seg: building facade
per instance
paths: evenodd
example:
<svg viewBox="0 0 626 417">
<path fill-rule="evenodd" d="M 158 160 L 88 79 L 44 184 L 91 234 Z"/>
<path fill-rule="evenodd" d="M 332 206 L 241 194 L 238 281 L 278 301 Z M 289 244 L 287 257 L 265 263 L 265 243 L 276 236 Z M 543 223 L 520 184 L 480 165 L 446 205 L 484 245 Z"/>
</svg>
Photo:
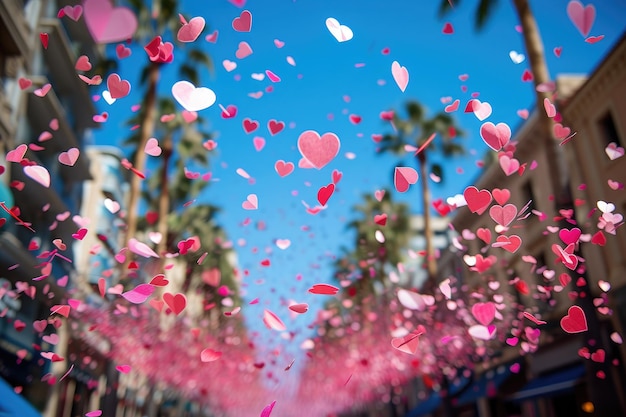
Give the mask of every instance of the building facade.
<svg viewBox="0 0 626 417">
<path fill-rule="evenodd" d="M 455 267 L 462 294 L 470 294 L 467 304 L 508 299 L 498 311 L 503 316 L 507 311 L 513 318 L 502 332 L 484 344 L 489 360 L 476 364 L 472 383 L 452 399 L 452 415 L 468 417 L 543 416 L 622 416 L 626 411 L 626 382 L 624 346 L 621 339 L 626 327 L 625 267 L 626 237 L 621 227 L 626 206 L 626 159 L 622 157 L 626 127 L 626 38 L 624 36 L 589 77 L 558 76 L 553 100 L 559 113 L 553 120 L 557 146 L 555 159 L 548 159 L 550 142 L 543 139 L 536 112 L 524 123 L 501 154 L 519 160 L 520 168 L 506 174 L 502 162 L 495 160 L 473 184 L 476 188 L 465 195 L 471 201 L 478 192 L 489 191 L 490 201 L 482 211 L 476 208 L 476 200 L 458 210 L 452 222 L 460 236 L 462 271 Z M 557 165 L 570 194 L 569 205 L 559 206 L 555 203 L 556 190 L 551 179 L 550 164 Z M 572 313 L 572 307 L 584 314 L 586 329 L 569 332 L 563 323 Z M 507 206 L 514 212 L 509 225 L 503 225 L 497 212 Z M 412 415 L 447 415 L 440 406 L 421 412 L 418 407 Z M 442 271 L 451 265 L 450 254 L 440 259 Z"/>
<path fill-rule="evenodd" d="M 100 51 L 91 38 L 84 22 L 57 18 L 59 10 L 70 2 L 37 0 L 10 0 L 0 2 L 0 153 L 0 191 L 5 221 L 0 227 L 0 341 L 0 375 L 12 389 L 0 396 L 0 410 L 16 413 L 10 415 L 35 415 L 48 407 L 56 389 L 57 379 L 64 375 L 69 380 L 81 379 L 78 369 L 71 367 L 70 360 L 77 362 L 77 353 L 67 351 L 68 331 L 63 308 L 76 290 L 77 271 L 74 254 L 74 243 L 80 239 L 80 226 L 75 217 L 80 215 L 83 181 L 90 178 L 88 157 L 82 152 L 85 139 L 90 129 L 97 126 L 92 117 L 95 111 L 87 85 L 78 77 L 75 63 L 80 55 L 87 55 L 93 64 L 98 61 Z M 85 403 L 87 396 L 77 390 L 74 403 Z M 11 408 L 16 404 L 23 404 L 21 410 Z"/>
</svg>

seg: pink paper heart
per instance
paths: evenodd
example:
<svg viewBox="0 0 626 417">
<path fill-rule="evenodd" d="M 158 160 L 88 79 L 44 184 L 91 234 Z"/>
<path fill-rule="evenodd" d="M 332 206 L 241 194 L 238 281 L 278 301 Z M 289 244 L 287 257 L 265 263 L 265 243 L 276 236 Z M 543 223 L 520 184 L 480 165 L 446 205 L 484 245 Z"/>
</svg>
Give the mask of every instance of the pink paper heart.
<svg viewBox="0 0 626 417">
<path fill-rule="evenodd" d="M 60 153 L 58 157 L 59 162 L 62 164 L 69 166 L 74 166 L 80 154 L 80 150 L 77 148 L 70 148 L 68 151 Z"/>
<path fill-rule="evenodd" d="M 52 87 L 50 83 L 46 84 L 40 88 L 33 91 L 34 94 L 39 97 L 45 97 L 51 89 Z"/>
<path fill-rule="evenodd" d="M 520 169 L 520 165 L 518 159 L 512 158 L 507 155 L 501 155 L 499 158 L 499 165 L 507 177 L 515 173 Z"/>
<path fill-rule="evenodd" d="M 36 165 L 28 166 L 23 167 L 24 173 L 30 178 L 47 188 L 50 186 L 50 175 L 46 168 Z"/>
<path fill-rule="evenodd" d="M 131 238 L 128 243 L 128 249 L 132 252 L 143 257 L 148 258 L 152 257 L 159 258 L 158 254 L 145 244 L 141 242 L 134 238 Z"/>
<path fill-rule="evenodd" d="M 208 362 L 212 362 L 217 360 L 222 356 L 222 352 L 213 350 L 214 349 L 207 348 L 203 350 L 202 350 L 200 355 L 201 361 L 206 363 Z"/>
<path fill-rule="evenodd" d="M 219 34 L 218 30 L 216 30 L 212 33 L 207 35 L 205 38 L 206 41 L 212 43 L 216 43 L 218 38 L 218 34 Z"/>
<path fill-rule="evenodd" d="M 116 370 L 120 372 L 121 373 L 128 374 L 131 370 L 132 369 L 130 365 L 118 365 L 117 367 L 116 365 Z"/>
<path fill-rule="evenodd" d="M 272 311 L 265 309 L 263 317 L 263 323 L 270 329 L 278 331 L 282 331 L 286 330 L 286 327 L 282 320 L 274 313 Z"/>
<path fill-rule="evenodd" d="M 83 7 L 80 5 L 73 6 L 69 5 L 66 6 L 62 8 L 63 13 L 75 22 L 79 20 L 83 13 Z"/>
<path fill-rule="evenodd" d="M 460 104 L 460 100 L 458 99 L 457 99 L 451 104 L 447 105 L 444 109 L 445 113 L 449 113 L 457 111 Z"/>
<path fill-rule="evenodd" d="M 92 66 L 90 62 L 88 57 L 85 55 L 81 55 L 78 59 L 75 65 L 75 69 L 79 71 L 87 71 L 91 70 Z"/>
<path fill-rule="evenodd" d="M 249 196 L 248 194 L 246 201 L 245 200 L 242 204 L 242 208 L 246 210 L 254 210 L 258 209 L 258 197 L 254 194 L 250 194 Z"/>
<path fill-rule="evenodd" d="M 121 296 L 131 303 L 136 304 L 141 304 L 145 302 L 153 293 L 155 291 L 156 287 L 150 284 L 140 284 L 133 289 L 128 291 L 121 294 Z"/>
<path fill-rule="evenodd" d="M 496 151 L 500 151 L 509 141 L 511 136 L 511 131 L 509 126 L 505 123 L 499 123 L 496 125 L 490 122 L 487 122 L 482 125 L 480 129 L 480 133 L 481 137 L 486 144 L 492 149 Z"/>
<path fill-rule="evenodd" d="M 391 70 L 394 80 L 402 92 L 406 90 L 409 80 L 409 74 L 407 69 L 399 64 L 397 61 L 394 61 L 391 66 Z"/>
<path fill-rule="evenodd" d="M 276 403 L 276 401 L 273 401 L 273 402 L 266 406 L 262 411 L 260 415 L 260 417 L 270 417 L 271 414 L 274 407 Z M 229 1 L 233 2 L 236 0 L 231 0 Z"/>
<path fill-rule="evenodd" d="M 495 205 L 490 208 L 489 213 L 491 218 L 498 224 L 504 227 L 508 227 L 516 217 L 518 212 L 516 206 L 512 204 L 506 204 L 505 206 Z"/>
<path fill-rule="evenodd" d="M 241 12 L 239 17 L 235 18 L 232 22 L 232 26 L 235 31 L 240 32 L 250 32 L 252 25 L 252 14 L 247 10 Z"/>
<path fill-rule="evenodd" d="M 162 150 L 159 146 L 157 139 L 153 138 L 151 138 L 147 141 L 146 145 L 144 149 L 145 153 L 151 156 L 157 157 L 161 155 L 162 151 Z"/>
<path fill-rule="evenodd" d="M 308 304 L 304 303 L 299 303 L 301 304 L 293 304 L 289 306 L 289 309 L 294 312 L 299 314 L 303 314 L 307 312 L 309 307 Z"/>
<path fill-rule="evenodd" d="M 333 133 L 326 133 L 321 136 L 315 131 L 309 130 L 302 133 L 298 139 L 298 148 L 303 157 L 314 167 L 318 169 L 321 169 L 336 157 L 340 148 L 340 139 Z"/>
<path fill-rule="evenodd" d="M 282 160 L 280 160 L 275 163 L 275 169 L 279 176 L 284 177 L 292 173 L 294 169 L 294 164 L 291 162 L 286 162 Z"/>
<path fill-rule="evenodd" d="M 490 104 L 486 102 L 481 102 L 477 99 L 473 99 L 475 100 L 471 100 L 473 112 L 476 117 L 477 117 L 479 121 L 482 121 L 489 117 L 492 113 L 492 108 Z"/>
<path fill-rule="evenodd" d="M 235 56 L 239 59 L 243 59 L 249 56 L 253 53 L 252 49 L 248 43 L 241 41 L 235 54 Z"/>
<path fill-rule="evenodd" d="M 281 81 L 281 78 L 273 72 L 269 70 L 266 70 L 265 73 L 270 81 L 274 83 L 277 83 Z M 269 90 L 270 87 L 269 86 L 267 91 L 267 92 L 271 92 L 271 90 Z"/>
<path fill-rule="evenodd" d="M 583 37 L 588 37 L 594 22 L 596 13 L 593 3 L 583 7 L 582 3 L 576 0 L 571 0 L 567 6 L 567 15 Z"/>
<path fill-rule="evenodd" d="M 496 308 L 494 302 L 488 302 L 484 303 L 477 303 L 472 306 L 472 313 L 475 319 L 484 326 L 488 326 L 495 318 Z"/>
<path fill-rule="evenodd" d="M 397 191 L 402 193 L 406 192 L 409 188 L 409 186 L 416 183 L 418 179 L 418 174 L 416 170 L 410 167 L 396 167 L 394 171 L 394 185 Z"/>
<path fill-rule="evenodd" d="M 472 326 L 468 329 L 468 332 L 472 337 L 483 340 L 488 340 L 492 339 L 496 331 L 496 327 L 492 325 L 488 326 L 480 325 L 481 324 Z"/>
<path fill-rule="evenodd" d="M 118 74 L 113 73 L 107 77 L 107 87 L 109 91 L 111 98 L 116 99 L 122 98 L 127 96 L 130 92 L 131 88 L 130 82 L 126 80 L 122 80 Z"/>
<path fill-rule="evenodd" d="M 205 19 L 201 17 L 194 17 L 182 26 L 179 30 L 177 34 L 177 38 L 179 41 L 184 43 L 193 42 L 198 38 L 205 27 Z"/>
<path fill-rule="evenodd" d="M 29 147 L 25 144 L 20 144 L 17 148 L 8 152 L 7 151 L 6 157 L 5 157 L 7 161 L 12 162 L 19 163 L 23 159 L 25 154 Z"/>
<path fill-rule="evenodd" d="M 193 111 L 182 110 L 181 114 L 186 123 L 191 123 L 197 120 L 198 116 L 197 112 Z"/>
<path fill-rule="evenodd" d="M 84 0 L 83 5 L 85 21 L 92 36 L 97 43 L 111 43 L 121 41 L 132 38 L 137 28 L 137 19 L 132 10 L 125 7 L 113 7 L 109 0 Z"/>
<path fill-rule="evenodd" d="M 264 147 L 266 143 L 265 139 L 261 137 L 254 137 L 253 139 L 253 143 L 254 147 L 257 151 L 261 151 Z"/>
<path fill-rule="evenodd" d="M 198 111 L 203 110 L 213 105 L 216 100 L 216 96 L 213 91 L 205 87 L 196 88 L 193 84 L 187 81 L 177 81 L 172 87 L 172 94 L 179 104 L 184 107 L 188 111 Z"/>
<path fill-rule="evenodd" d="M 425 329 L 420 325 L 416 330 L 402 337 L 397 337 L 392 339 L 391 343 L 394 348 L 411 355 L 414 355 L 417 351 L 419 344 L 419 337 L 425 333 Z"/>
</svg>

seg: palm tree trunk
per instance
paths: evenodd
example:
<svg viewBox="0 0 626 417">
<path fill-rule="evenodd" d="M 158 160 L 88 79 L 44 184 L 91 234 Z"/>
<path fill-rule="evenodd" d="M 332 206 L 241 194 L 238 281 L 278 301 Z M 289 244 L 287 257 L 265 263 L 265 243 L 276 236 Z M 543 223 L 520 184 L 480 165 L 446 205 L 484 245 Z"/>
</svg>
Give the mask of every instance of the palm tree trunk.
<svg viewBox="0 0 626 417">
<path fill-rule="evenodd" d="M 168 225 L 167 221 L 170 208 L 169 181 L 168 170 L 169 164 L 173 151 L 173 143 L 172 134 L 168 133 L 161 144 L 162 152 L 161 190 L 158 201 L 159 207 L 158 227 L 157 229 L 161 236 L 161 240 L 157 246 L 157 252 L 160 256 L 159 274 L 163 272 L 163 264 L 164 258 L 163 256 L 167 249 L 168 245 Z"/>
<path fill-rule="evenodd" d="M 157 113 L 157 87 L 160 75 L 159 64 L 151 61 L 148 73 L 148 87 L 142 105 L 143 117 L 140 124 L 140 140 L 135 155 L 133 163 L 134 168 L 141 172 L 145 169 L 146 159 L 146 155 L 144 149 L 155 128 Z M 138 215 L 138 207 L 141 191 L 142 180 L 138 175 L 133 175 L 131 179 L 129 198 L 127 212 L 126 233 L 124 243 L 124 247 L 128 247 L 128 242 L 130 238 L 134 237 L 137 231 Z M 128 251 L 124 268 L 126 272 L 128 264 L 131 260 L 132 254 Z"/>
<path fill-rule="evenodd" d="M 522 27 L 525 46 L 534 82 L 536 97 L 536 111 L 540 121 L 541 134 L 546 142 L 545 150 L 548 163 L 548 171 L 553 184 L 554 200 L 558 210 L 568 203 L 565 180 L 565 158 L 561 155 L 562 151 L 554 137 L 553 130 L 553 120 L 549 118 L 544 110 L 544 98 L 550 98 L 550 93 L 537 91 L 539 85 L 550 82 L 550 77 L 546 62 L 543 42 L 534 16 L 529 4 L 528 0 L 512 0 Z"/>
<path fill-rule="evenodd" d="M 437 273 L 437 265 L 433 246 L 434 240 L 434 234 L 432 229 L 430 208 L 431 204 L 431 197 L 428 182 L 429 175 L 428 177 L 426 151 L 425 149 L 417 155 L 418 167 L 421 180 L 423 208 L 424 231 L 424 235 L 426 246 L 426 261 L 428 277 L 424 287 L 428 289 L 431 285 L 434 288 Z"/>
</svg>

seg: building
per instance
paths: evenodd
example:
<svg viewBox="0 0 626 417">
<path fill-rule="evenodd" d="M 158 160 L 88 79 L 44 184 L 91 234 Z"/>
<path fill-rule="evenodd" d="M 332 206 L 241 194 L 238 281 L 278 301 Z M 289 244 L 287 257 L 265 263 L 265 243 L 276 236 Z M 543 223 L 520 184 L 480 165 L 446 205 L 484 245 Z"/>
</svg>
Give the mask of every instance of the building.
<svg viewBox="0 0 626 417">
<path fill-rule="evenodd" d="M 66 373 L 68 380 L 80 379 L 78 368 L 71 368 L 65 346 L 67 339 L 67 326 L 62 314 L 54 314 L 50 308 L 62 305 L 75 293 L 77 272 L 74 262 L 74 242 L 79 240 L 79 226 L 73 218 L 80 213 L 83 181 L 90 178 L 88 157 L 81 152 L 85 137 L 96 124 L 92 119 L 95 110 L 86 84 L 78 78 L 74 66 L 79 55 L 87 55 L 94 64 L 99 59 L 99 49 L 93 41 L 84 23 L 57 18 L 58 11 L 69 2 L 37 0 L 10 0 L 0 2 L 0 156 L 3 173 L 0 177 L 0 194 L 4 203 L 20 220 L 4 215 L 6 219 L 0 229 L 0 280 L 2 287 L 0 329 L 0 374 L 4 381 L 17 390 L 4 390 L 0 400 L 0 409 L 33 416 L 50 405 L 49 397 L 54 396 L 56 379 Z M 85 403 L 87 397 L 76 391 L 75 402 Z M 19 403 L 25 408 L 20 411 L 10 408 Z M 50 183 L 45 184 L 45 172 L 49 173 Z M 34 175 L 28 165 L 36 166 L 34 172 L 44 176 Z M 14 398 L 19 391 L 22 398 Z"/>
<path fill-rule="evenodd" d="M 506 334 L 484 344 L 490 360 L 476 364 L 472 383 L 452 399 L 454 414 L 465 417 L 536 416 L 622 416 L 626 409 L 625 347 L 620 339 L 626 329 L 626 235 L 620 227 L 626 210 L 626 196 L 622 185 L 626 183 L 626 158 L 620 157 L 626 136 L 626 37 L 625 35 L 589 77 L 569 76 L 557 77 L 554 101 L 558 110 L 556 136 L 562 140 L 555 160 L 548 160 L 536 111 L 513 136 L 514 156 L 523 168 L 507 176 L 498 160 L 488 167 L 473 185 L 479 190 L 488 190 L 494 199 L 481 215 L 463 207 L 458 210 L 451 224 L 462 236 L 464 271 L 458 277 L 464 294 L 471 294 L 466 303 L 493 301 L 496 296 L 508 297 L 512 302 L 504 304 L 500 314 L 512 314 Z M 571 195 L 569 207 L 557 207 L 552 196 L 557 194 L 550 177 L 549 164 L 557 164 Z M 563 330 L 561 322 L 575 304 L 586 316 L 587 330 L 569 333 Z M 491 216 L 488 207 L 508 205 L 516 206 L 509 227 L 497 226 L 498 215 Z M 577 242 L 573 253 L 580 256 L 576 261 L 559 254 L 555 244 L 563 248 L 572 242 Z M 616 214 L 614 228 L 601 222 L 602 211 Z M 444 415 L 440 407 L 411 415 Z M 495 262 L 484 267 L 478 265 L 481 259 L 491 258 Z M 613 211 L 598 205 L 598 201 L 614 204 Z M 498 236 L 505 236 L 499 245 L 494 245 Z M 534 325 L 528 316 L 544 322 Z M 510 242 L 514 234 L 518 238 L 512 247 Z M 442 256 L 440 262 L 448 262 L 449 256 Z"/>
</svg>

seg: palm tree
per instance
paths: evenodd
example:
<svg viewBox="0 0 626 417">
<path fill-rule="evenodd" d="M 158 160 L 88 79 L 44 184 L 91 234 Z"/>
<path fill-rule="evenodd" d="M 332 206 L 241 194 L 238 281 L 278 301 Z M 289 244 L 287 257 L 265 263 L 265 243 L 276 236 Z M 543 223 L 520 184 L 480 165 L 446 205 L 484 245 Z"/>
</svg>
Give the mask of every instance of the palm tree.
<svg viewBox="0 0 626 417">
<path fill-rule="evenodd" d="M 528 0 L 511 0 L 518 16 L 522 30 L 526 52 L 533 77 L 537 114 L 540 120 L 540 127 L 542 134 L 546 141 L 545 151 L 548 161 L 557 161 L 559 162 L 547 164 L 555 195 L 555 202 L 557 210 L 571 203 L 565 177 L 562 173 L 563 158 L 558 158 L 561 151 L 560 147 L 554 137 L 553 130 L 553 120 L 543 111 L 544 99 L 550 98 L 550 94 L 542 89 L 536 89 L 540 85 L 550 83 L 550 76 L 546 61 L 544 46 L 538 26 Z M 475 12 L 475 26 L 477 30 L 483 29 L 499 2 L 498 0 L 479 0 Z M 440 7 L 440 16 L 452 11 L 452 6 L 449 0 L 441 0 Z M 462 1 L 455 0 L 457 5 Z"/>
<path fill-rule="evenodd" d="M 391 195 L 387 190 L 381 200 L 374 199 L 371 195 L 364 195 L 362 203 L 354 206 L 353 210 L 361 215 L 347 224 L 347 228 L 354 232 L 354 248 L 342 248 L 343 253 L 334 263 L 335 278 L 338 282 L 351 281 L 342 293 L 348 295 L 354 306 L 359 308 L 358 312 L 363 318 L 376 301 L 386 306 L 388 294 L 391 287 L 388 278 L 389 271 L 403 260 L 402 251 L 406 248 L 410 237 L 409 228 L 409 210 L 406 204 L 392 202 Z M 352 313 L 346 312 L 340 306 L 335 309 L 341 314 L 345 322 L 357 318 Z M 386 225 L 375 223 L 375 216 L 387 215 Z"/>
<path fill-rule="evenodd" d="M 176 33 L 180 25 L 178 0 L 130 0 L 131 6 L 135 9 L 139 24 L 134 40 L 142 45 L 147 44 L 155 35 L 170 34 Z M 157 122 L 158 96 L 158 88 L 161 72 L 161 66 L 168 63 L 156 61 L 149 61 L 141 73 L 141 81 L 145 88 L 141 109 L 139 113 L 139 129 L 136 136 L 137 150 L 134 154 L 133 167 L 142 173 L 146 164 L 146 155 L 143 150 L 149 138 L 153 136 Z M 185 59 L 178 58 L 176 62 L 183 62 L 177 67 L 180 75 L 197 85 L 199 78 L 197 68 L 200 64 L 212 70 L 212 62 L 208 56 L 198 49 L 185 50 L 183 45 L 177 44 L 176 53 L 185 52 Z M 137 231 L 138 213 L 138 207 L 141 191 L 142 179 L 136 175 L 132 176 L 127 211 L 127 228 L 124 247 Z M 130 259 L 130 254 L 126 258 Z"/>
<path fill-rule="evenodd" d="M 402 260 L 401 251 L 406 248 L 409 238 L 409 226 L 408 205 L 400 203 L 396 203 L 392 201 L 390 192 L 386 191 L 380 201 L 367 194 L 363 196 L 364 202 L 354 207 L 354 211 L 361 213 L 361 218 L 353 220 L 346 226 L 355 232 L 355 249 L 356 257 L 359 262 L 361 271 L 371 277 L 372 281 L 380 283 L 385 289 L 388 285 L 386 267 L 397 265 Z M 374 219 L 378 215 L 386 215 L 388 219 L 385 226 L 377 224 Z M 377 232 L 383 235 L 384 242 L 379 241 L 376 236 Z M 369 271 L 372 267 L 373 275 Z"/>
<path fill-rule="evenodd" d="M 395 114 L 393 122 L 395 129 L 394 133 L 384 135 L 381 144 L 380 153 L 392 152 L 396 154 L 404 154 L 406 145 L 413 146 L 419 149 L 424 145 L 425 146 L 416 156 L 421 185 L 424 223 L 424 232 L 426 244 L 426 262 L 429 281 L 435 280 L 437 272 L 437 265 L 433 245 L 434 235 L 431 223 L 431 196 L 428 181 L 430 171 L 441 177 L 443 173 L 442 167 L 437 164 L 430 163 L 427 156 L 434 151 L 440 151 L 445 157 L 464 153 L 464 147 L 453 140 L 457 136 L 462 135 L 462 131 L 457 127 L 454 121 L 449 115 L 440 112 L 431 118 L 426 117 L 425 109 L 417 101 L 410 101 L 405 104 L 406 119 L 402 119 Z M 427 142 L 433 134 L 438 136 L 428 144 Z"/>
</svg>

